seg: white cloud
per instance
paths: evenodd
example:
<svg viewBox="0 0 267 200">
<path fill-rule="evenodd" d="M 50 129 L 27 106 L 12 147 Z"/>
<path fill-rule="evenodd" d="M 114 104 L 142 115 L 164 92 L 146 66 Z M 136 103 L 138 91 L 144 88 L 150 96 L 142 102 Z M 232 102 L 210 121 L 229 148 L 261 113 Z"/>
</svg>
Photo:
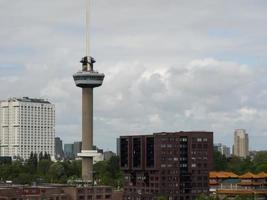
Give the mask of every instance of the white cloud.
<svg viewBox="0 0 267 200">
<path fill-rule="evenodd" d="M 95 143 L 105 148 L 115 148 L 115 137 L 126 134 L 150 133 L 160 131 L 191 130 L 208 130 L 215 131 L 215 140 L 231 144 L 234 128 L 246 128 L 250 134 L 253 148 L 264 148 L 259 141 L 267 134 L 267 128 L 265 121 L 267 116 L 266 64 L 266 54 L 267 50 L 266 39 L 267 30 L 266 25 L 267 14 L 265 9 L 267 2 L 259 0 L 238 0 L 228 4 L 224 0 L 214 1 L 205 0 L 201 1 L 153 0 L 137 1 L 100 0 L 93 1 L 91 43 L 92 54 L 97 58 L 96 69 L 106 74 L 103 86 L 95 90 Z M 65 0 L 44 1 L 24 0 L 0 0 L 0 82 L 0 98 L 7 98 L 11 96 L 31 96 L 48 98 L 57 105 L 57 133 L 66 142 L 79 139 L 81 130 L 81 90 L 76 88 L 72 79 L 72 74 L 80 69 L 79 59 L 83 56 L 84 48 L 83 1 Z M 18 68 L 7 68 L 12 65 Z"/>
</svg>

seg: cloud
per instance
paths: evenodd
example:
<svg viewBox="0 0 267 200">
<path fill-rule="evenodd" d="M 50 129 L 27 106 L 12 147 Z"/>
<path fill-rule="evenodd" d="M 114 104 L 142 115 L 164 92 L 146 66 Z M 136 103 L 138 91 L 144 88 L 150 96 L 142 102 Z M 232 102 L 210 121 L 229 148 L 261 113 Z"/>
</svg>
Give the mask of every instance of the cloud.
<svg viewBox="0 0 267 200">
<path fill-rule="evenodd" d="M 215 141 L 232 144 L 234 128 L 246 128 L 250 135 L 252 148 L 259 149 L 264 147 L 260 141 L 267 136 L 267 128 L 265 121 L 267 116 L 266 105 L 267 100 L 266 79 L 266 54 L 267 50 L 266 39 L 267 30 L 266 25 L 267 13 L 265 12 L 266 2 L 261 0 L 237 0 L 229 4 L 222 0 L 212 2 L 208 0 L 199 1 L 155 0 L 135 1 L 99 0 L 92 3 L 91 44 L 91 53 L 97 60 L 96 69 L 106 74 L 103 87 L 95 89 L 94 114 L 95 143 L 101 147 L 115 150 L 115 138 L 121 135 L 134 134 L 142 134 L 163 131 L 192 130 L 209 130 L 215 132 Z M 79 61 L 84 54 L 84 2 L 71 0 L 49 0 L 40 2 L 32 0 L 19 0 L 12 2 L 5 0 L 0 0 L 0 23 L 1 27 L 0 38 L 0 98 L 5 99 L 12 96 L 30 96 L 47 98 L 56 105 L 57 123 L 56 133 L 67 143 L 81 138 L 81 90 L 75 86 L 71 75 L 81 68 Z"/>
</svg>

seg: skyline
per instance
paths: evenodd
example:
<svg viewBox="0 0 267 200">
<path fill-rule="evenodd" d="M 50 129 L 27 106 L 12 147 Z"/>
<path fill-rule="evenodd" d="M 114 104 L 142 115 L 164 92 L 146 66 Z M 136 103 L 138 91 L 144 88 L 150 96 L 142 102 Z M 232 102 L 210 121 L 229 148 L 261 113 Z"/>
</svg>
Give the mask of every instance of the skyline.
<svg viewBox="0 0 267 200">
<path fill-rule="evenodd" d="M 243 128 L 249 133 L 251 149 L 264 149 L 264 141 L 267 137 L 267 126 L 265 122 L 267 114 L 266 66 L 267 43 L 265 37 L 267 31 L 265 27 L 267 16 L 266 10 L 267 2 L 259 1 L 238 0 L 229 4 L 222 0 L 213 2 L 206 0 L 200 2 L 171 0 L 167 3 L 162 0 L 133 1 L 99 0 L 92 3 L 91 54 L 96 60 L 95 68 L 106 74 L 105 84 L 95 92 L 94 106 L 95 144 L 101 148 L 112 150 L 116 149 L 116 138 L 121 135 L 146 134 L 165 131 L 199 130 L 214 131 L 215 143 L 220 142 L 232 147 L 234 129 Z M 66 142 L 77 141 L 81 138 L 81 93 L 73 86 L 72 73 L 80 68 L 80 59 L 84 54 L 84 20 L 83 1 L 65 0 L 37 2 L 32 0 L 14 1 L 0 0 L 0 24 L 2 28 L 0 34 L 0 82 L 0 99 L 25 96 L 46 98 L 56 105 L 56 134 Z"/>
</svg>

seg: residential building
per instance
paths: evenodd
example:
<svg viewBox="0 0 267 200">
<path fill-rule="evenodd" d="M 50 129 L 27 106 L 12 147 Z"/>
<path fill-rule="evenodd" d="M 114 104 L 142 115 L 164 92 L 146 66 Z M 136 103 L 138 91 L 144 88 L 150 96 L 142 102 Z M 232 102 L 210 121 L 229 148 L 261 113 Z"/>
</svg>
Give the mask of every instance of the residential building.
<svg viewBox="0 0 267 200">
<path fill-rule="evenodd" d="M 30 186 L 10 185 L 6 185 L 2 184 L 0 187 L 0 199 L 7 200 L 19 199 L 23 200 L 34 199 L 40 199 L 63 200 L 91 200 L 95 199 L 100 200 L 122 200 L 122 191 L 113 191 L 112 187 L 108 186 L 88 186 L 86 187 L 66 185 L 54 185 Z"/>
<path fill-rule="evenodd" d="M 62 141 L 59 137 L 55 137 L 55 158 L 56 160 L 60 160 L 63 159 L 64 155 L 62 143 Z"/>
<path fill-rule="evenodd" d="M 64 155 L 65 159 L 74 159 L 74 144 L 64 144 Z"/>
<path fill-rule="evenodd" d="M 152 200 L 159 196 L 163 196 L 168 199 L 177 200 L 189 200 L 194 199 L 199 195 L 203 193 L 207 195 L 209 191 L 208 180 L 209 172 L 213 167 L 213 132 L 204 132 L 176 132 L 168 133 L 164 132 L 151 135 L 145 135 L 123 136 L 120 137 L 120 166 L 124 173 L 124 191 L 123 200 L 132 200 L 141 199 Z"/>
<path fill-rule="evenodd" d="M 28 159 L 31 153 L 31 152 L 39 154 L 41 152 L 50 154 L 51 159 L 54 159 L 55 147 L 54 141 L 55 135 L 55 106 L 47 100 L 24 97 L 22 98 L 11 98 L 7 100 L 0 101 L 0 148 L 1 156 L 9 156 L 13 159 L 19 158 L 24 159 Z"/>
<path fill-rule="evenodd" d="M 218 151 L 223 155 L 228 158 L 229 157 L 231 156 L 230 151 L 230 147 L 227 147 L 227 146 L 220 143 L 216 143 L 218 144 L 214 144 L 214 150 Z"/>
<path fill-rule="evenodd" d="M 248 155 L 249 157 L 249 141 L 248 134 L 247 134 L 245 129 L 237 129 L 236 131 L 235 129 L 234 137 L 233 154 L 234 155 L 239 157 L 246 158 Z"/>
</svg>

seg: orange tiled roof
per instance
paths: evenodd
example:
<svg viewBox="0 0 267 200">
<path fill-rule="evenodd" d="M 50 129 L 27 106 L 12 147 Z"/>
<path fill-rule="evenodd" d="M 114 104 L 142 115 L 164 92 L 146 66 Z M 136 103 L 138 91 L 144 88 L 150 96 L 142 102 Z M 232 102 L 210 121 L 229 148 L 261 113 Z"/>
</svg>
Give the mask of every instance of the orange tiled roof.
<svg viewBox="0 0 267 200">
<path fill-rule="evenodd" d="M 257 173 L 258 178 L 267 178 L 267 173 L 263 172 L 262 172 L 258 174 Z"/>
<path fill-rule="evenodd" d="M 239 178 L 244 179 L 249 179 L 258 178 L 258 176 L 250 172 L 248 172 L 244 174 L 239 176 Z"/>
<path fill-rule="evenodd" d="M 209 178 L 238 178 L 238 175 L 235 174 L 231 172 L 225 172 L 223 171 L 219 172 L 213 171 L 209 173 Z"/>
</svg>

